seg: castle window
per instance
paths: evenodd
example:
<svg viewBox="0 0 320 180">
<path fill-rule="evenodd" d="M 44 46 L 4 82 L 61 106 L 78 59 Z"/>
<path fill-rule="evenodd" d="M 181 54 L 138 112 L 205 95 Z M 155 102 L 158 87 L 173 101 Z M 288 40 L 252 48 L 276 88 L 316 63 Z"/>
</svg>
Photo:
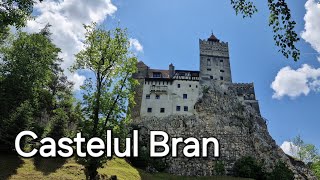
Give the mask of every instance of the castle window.
<svg viewBox="0 0 320 180">
<path fill-rule="evenodd" d="M 158 78 L 162 77 L 162 74 L 159 72 L 153 72 L 153 76 L 154 78 Z"/>
<path fill-rule="evenodd" d="M 213 76 L 210 76 L 210 79 L 213 79 Z"/>
<path fill-rule="evenodd" d="M 176 111 L 180 111 L 181 107 L 180 106 L 176 106 Z"/>
<path fill-rule="evenodd" d="M 191 84 L 188 86 L 191 87 Z"/>
<path fill-rule="evenodd" d="M 156 95 L 156 99 L 160 99 L 160 95 Z"/>
<path fill-rule="evenodd" d="M 209 59 L 207 59 L 207 66 L 211 66 L 211 60 Z"/>
<path fill-rule="evenodd" d="M 220 76 L 220 80 L 223 80 L 223 78 L 224 77 Z"/>
<path fill-rule="evenodd" d="M 183 94 L 183 99 L 187 99 L 187 94 Z"/>
<path fill-rule="evenodd" d="M 160 113 L 164 113 L 165 112 L 165 108 L 160 108 Z"/>
<path fill-rule="evenodd" d="M 184 106 L 184 111 L 188 111 L 188 106 Z"/>
<path fill-rule="evenodd" d="M 149 113 L 153 112 L 152 111 L 152 108 L 148 108 L 147 111 Z"/>
<path fill-rule="evenodd" d="M 223 63 L 223 59 L 221 59 L 220 62 Z"/>
<path fill-rule="evenodd" d="M 211 71 L 211 68 L 208 68 L 207 71 Z"/>
<path fill-rule="evenodd" d="M 224 71 L 225 70 L 221 70 L 219 71 L 223 73 Z"/>
<path fill-rule="evenodd" d="M 180 84 L 177 84 L 177 87 L 180 88 Z"/>
<path fill-rule="evenodd" d="M 150 99 L 150 94 L 147 94 L 146 97 L 146 99 Z"/>
<path fill-rule="evenodd" d="M 196 88 L 198 88 L 198 85 L 196 85 Z"/>
</svg>

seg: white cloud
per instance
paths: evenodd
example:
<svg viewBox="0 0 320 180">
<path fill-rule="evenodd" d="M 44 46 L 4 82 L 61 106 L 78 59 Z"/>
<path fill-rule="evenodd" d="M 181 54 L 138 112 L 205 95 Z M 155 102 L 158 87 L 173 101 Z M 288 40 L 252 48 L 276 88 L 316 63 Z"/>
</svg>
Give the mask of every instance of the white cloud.
<svg viewBox="0 0 320 180">
<path fill-rule="evenodd" d="M 320 17 L 320 4 L 315 0 L 308 0 L 305 5 L 306 11 L 306 13 L 304 17 L 305 23 L 305 28 L 303 32 L 302 31 L 301 36 L 306 42 L 310 43 L 313 48 L 319 53 L 320 53 Z"/>
<path fill-rule="evenodd" d="M 70 77 L 70 79 L 74 84 L 73 88 L 75 89 L 73 90 L 80 90 L 80 87 L 83 85 L 86 78 L 83 76 L 76 73 L 71 76 L 73 77 Z"/>
<path fill-rule="evenodd" d="M 314 91 L 316 92 L 320 91 L 320 68 L 316 69 L 306 64 L 305 63 L 302 67 L 296 70 L 292 69 L 288 66 L 281 69 L 280 70 L 271 85 L 271 87 L 274 91 L 273 98 L 280 99 L 284 96 L 288 96 L 292 98 L 298 97 L 299 96 L 303 94 L 308 95 L 310 91 Z"/>
<path fill-rule="evenodd" d="M 73 64 L 75 59 L 74 54 L 78 53 L 83 47 L 83 43 L 84 35 L 85 31 L 82 24 L 89 24 L 92 22 L 102 23 L 105 19 L 107 15 L 112 15 L 117 9 L 111 2 L 111 0 L 95 0 L 91 1 L 87 0 L 62 0 L 58 1 L 54 0 L 48 0 L 42 3 L 37 3 L 34 8 L 35 13 L 36 11 L 37 17 L 32 21 L 28 21 L 26 29 L 29 32 L 37 32 L 41 29 L 49 22 L 52 26 L 50 29 L 52 35 L 51 37 L 53 41 L 62 51 L 60 55 L 64 60 L 61 65 L 70 80 L 74 81 L 75 85 L 75 89 L 78 89 L 79 85 L 82 84 L 86 77 L 76 74 L 76 75 L 70 73 L 67 69 Z"/>
<path fill-rule="evenodd" d="M 296 157 L 297 157 L 298 151 L 299 151 L 299 147 L 295 146 L 292 142 L 286 141 L 284 141 L 280 147 L 284 152 L 285 153 L 291 156 Z"/>
<path fill-rule="evenodd" d="M 143 52 L 143 47 L 140 42 L 136 39 L 132 38 L 129 39 L 130 45 L 135 51 L 139 52 Z"/>
</svg>

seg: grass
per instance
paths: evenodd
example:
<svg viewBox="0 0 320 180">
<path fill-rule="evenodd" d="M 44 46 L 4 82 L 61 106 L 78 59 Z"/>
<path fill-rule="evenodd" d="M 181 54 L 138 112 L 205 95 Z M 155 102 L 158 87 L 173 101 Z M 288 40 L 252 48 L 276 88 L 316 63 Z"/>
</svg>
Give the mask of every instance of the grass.
<svg viewBox="0 0 320 180">
<path fill-rule="evenodd" d="M 10 154 L 5 154 L 1 153 L 0 156 L 0 179 L 3 180 L 7 179 L 14 180 L 35 180 L 42 179 L 46 180 L 53 179 L 72 180 L 85 179 L 84 169 L 82 165 L 78 164 L 73 158 L 66 159 L 58 158 L 21 158 L 16 155 Z M 247 179 L 222 176 L 208 177 L 192 177 L 176 176 L 165 173 L 159 173 L 151 174 L 144 171 L 136 168 L 132 166 L 123 159 L 117 158 L 112 159 L 114 160 L 108 161 L 106 165 L 98 170 L 99 173 L 106 176 L 116 175 L 119 180 L 163 180 L 161 179 L 170 180 L 189 180 L 193 179 L 206 180 L 245 180 Z"/>
</svg>

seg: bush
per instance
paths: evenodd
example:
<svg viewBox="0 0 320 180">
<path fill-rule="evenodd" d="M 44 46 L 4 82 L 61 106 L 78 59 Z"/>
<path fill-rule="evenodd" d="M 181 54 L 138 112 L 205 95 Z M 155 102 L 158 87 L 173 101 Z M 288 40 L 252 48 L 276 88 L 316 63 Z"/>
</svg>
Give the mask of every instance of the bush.
<svg viewBox="0 0 320 180">
<path fill-rule="evenodd" d="M 216 161 L 215 165 L 215 169 L 214 167 L 216 175 L 225 175 L 225 170 L 224 163 L 221 161 Z"/>
<path fill-rule="evenodd" d="M 286 180 L 292 180 L 294 179 L 294 175 L 292 171 L 289 169 L 285 163 L 279 161 L 274 168 L 273 171 L 269 174 L 267 179 L 270 180 L 279 180 L 277 179 Z"/>
<path fill-rule="evenodd" d="M 248 178 L 252 178 L 257 180 L 264 179 L 265 179 L 265 174 L 262 168 L 262 164 L 258 163 L 254 158 L 250 156 L 246 156 L 239 159 L 235 162 L 233 169 L 234 175 L 238 177 Z"/>
<path fill-rule="evenodd" d="M 319 179 L 320 179 L 320 161 L 319 161 L 312 163 L 311 168 L 311 169 L 316 177 Z"/>
</svg>

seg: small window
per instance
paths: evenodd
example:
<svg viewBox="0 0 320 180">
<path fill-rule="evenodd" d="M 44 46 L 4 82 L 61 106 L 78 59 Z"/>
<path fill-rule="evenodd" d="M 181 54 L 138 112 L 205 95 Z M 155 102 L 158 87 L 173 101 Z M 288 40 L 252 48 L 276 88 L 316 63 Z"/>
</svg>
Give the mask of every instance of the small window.
<svg viewBox="0 0 320 180">
<path fill-rule="evenodd" d="M 183 94 L 183 99 L 187 99 L 187 94 Z"/>
<path fill-rule="evenodd" d="M 147 111 L 149 113 L 153 112 L 152 111 L 152 108 L 148 108 Z"/>
<path fill-rule="evenodd" d="M 164 113 L 165 112 L 165 108 L 160 108 L 160 113 Z"/>
<path fill-rule="evenodd" d="M 210 76 L 210 79 L 213 79 L 213 76 Z"/>
<path fill-rule="evenodd" d="M 184 106 L 184 111 L 188 111 L 188 106 Z"/>
<path fill-rule="evenodd" d="M 219 71 L 223 73 L 224 71 L 225 70 L 221 70 Z"/>
<path fill-rule="evenodd" d="M 180 111 L 181 109 L 181 107 L 180 106 L 176 106 L 176 111 Z"/>
<path fill-rule="evenodd" d="M 188 86 L 191 87 L 191 84 Z"/>
<path fill-rule="evenodd" d="M 156 99 L 160 99 L 160 95 L 156 95 Z"/>
<path fill-rule="evenodd" d="M 223 60 L 223 59 L 221 59 L 220 61 L 222 64 Z"/>
<path fill-rule="evenodd" d="M 208 68 L 207 71 L 211 71 L 211 68 Z"/>
<path fill-rule="evenodd" d="M 223 78 L 224 77 L 220 76 L 220 80 L 223 80 Z"/>
<path fill-rule="evenodd" d="M 150 94 L 147 94 L 146 97 L 146 99 L 150 99 Z"/>
<path fill-rule="evenodd" d="M 162 74 L 159 72 L 153 72 L 153 76 L 154 78 L 158 78 L 162 77 Z"/>
<path fill-rule="evenodd" d="M 211 60 L 209 59 L 207 59 L 207 66 L 211 66 Z"/>
<path fill-rule="evenodd" d="M 198 85 L 196 85 L 196 88 L 198 88 Z"/>
<path fill-rule="evenodd" d="M 177 84 L 177 86 L 179 89 L 181 85 L 179 84 Z"/>
</svg>

